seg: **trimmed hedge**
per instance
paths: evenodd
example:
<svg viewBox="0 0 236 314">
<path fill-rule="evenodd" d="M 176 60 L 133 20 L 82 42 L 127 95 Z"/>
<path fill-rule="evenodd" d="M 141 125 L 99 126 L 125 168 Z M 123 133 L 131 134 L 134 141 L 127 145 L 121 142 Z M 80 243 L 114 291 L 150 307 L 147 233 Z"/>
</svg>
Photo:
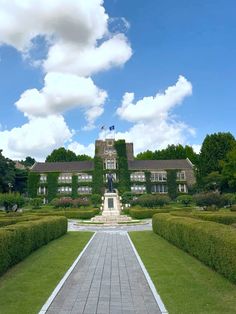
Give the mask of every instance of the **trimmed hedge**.
<svg viewBox="0 0 236 314">
<path fill-rule="evenodd" d="M 187 214 L 181 213 L 172 213 L 172 215 L 177 216 L 187 216 L 193 218 L 201 219 L 202 220 L 211 221 L 223 224 L 230 225 L 236 223 L 236 212 L 235 214 L 233 213 L 192 213 L 185 215 Z"/>
<path fill-rule="evenodd" d="M 96 215 L 100 212 L 98 209 L 93 209 L 95 210 L 77 210 L 72 211 L 68 210 L 64 211 L 44 212 L 38 213 L 38 215 L 43 216 L 60 216 L 65 217 L 69 219 L 90 219 Z"/>
<path fill-rule="evenodd" d="M 224 225 L 213 222 L 199 220 L 186 217 L 178 217 L 168 214 L 157 214 L 159 215 L 154 215 L 152 221 L 153 231 L 183 250 L 189 253 L 207 265 L 223 275 L 231 281 L 236 283 L 236 234 L 234 229 Z"/>
<path fill-rule="evenodd" d="M 7 269 L 22 260 L 26 257 L 32 252 L 37 249 L 51 241 L 61 236 L 67 232 L 67 219 L 63 217 L 46 217 L 35 221 L 31 221 L 23 222 L 8 226 L 0 229 L 0 274 L 4 273 Z"/>
<path fill-rule="evenodd" d="M 167 213 L 171 210 L 167 209 L 144 209 L 130 208 L 129 210 L 129 214 L 132 218 L 139 219 L 143 219 L 152 218 L 154 214 L 161 213 Z"/>
<path fill-rule="evenodd" d="M 5 216 L 1 217 L 0 218 L 0 227 L 3 227 L 9 225 L 15 224 L 19 222 L 22 222 L 32 220 L 30 221 L 35 220 L 37 220 L 41 217 L 37 216 L 31 216 L 27 215 L 29 216 L 10 217 Z"/>
</svg>

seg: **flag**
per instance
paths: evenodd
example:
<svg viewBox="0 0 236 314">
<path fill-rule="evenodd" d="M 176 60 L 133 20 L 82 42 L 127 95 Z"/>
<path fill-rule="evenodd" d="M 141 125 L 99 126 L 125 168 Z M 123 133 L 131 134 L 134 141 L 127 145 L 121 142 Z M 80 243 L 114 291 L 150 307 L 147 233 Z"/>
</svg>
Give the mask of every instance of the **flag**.
<svg viewBox="0 0 236 314">
<path fill-rule="evenodd" d="M 104 125 L 102 125 L 101 128 L 101 130 L 105 130 L 106 126 Z"/>
<path fill-rule="evenodd" d="M 109 127 L 110 132 L 111 131 L 115 129 L 115 126 L 113 125 Z"/>
</svg>

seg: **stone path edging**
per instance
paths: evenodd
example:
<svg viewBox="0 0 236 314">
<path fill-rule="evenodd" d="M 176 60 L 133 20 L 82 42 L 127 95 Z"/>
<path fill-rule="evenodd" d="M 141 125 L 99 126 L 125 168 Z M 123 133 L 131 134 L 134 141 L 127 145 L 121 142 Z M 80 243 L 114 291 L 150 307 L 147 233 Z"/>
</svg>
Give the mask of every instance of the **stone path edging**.
<svg viewBox="0 0 236 314">
<path fill-rule="evenodd" d="M 143 272 L 146 278 L 150 288 L 157 303 L 160 309 L 162 314 L 168 314 L 168 312 L 162 300 L 161 299 L 160 295 L 158 294 L 156 289 L 145 267 L 134 245 L 127 231 L 127 235 L 130 243 L 138 261 Z"/>
<path fill-rule="evenodd" d="M 95 232 L 90 239 L 84 248 L 79 255 L 75 260 L 71 266 L 65 274 L 52 293 L 46 302 L 41 309 L 38 314 L 45 314 L 51 304 L 60 290 L 67 279 L 72 272 L 75 267 L 81 258 L 87 248 L 95 236 L 97 232 Z"/>
</svg>

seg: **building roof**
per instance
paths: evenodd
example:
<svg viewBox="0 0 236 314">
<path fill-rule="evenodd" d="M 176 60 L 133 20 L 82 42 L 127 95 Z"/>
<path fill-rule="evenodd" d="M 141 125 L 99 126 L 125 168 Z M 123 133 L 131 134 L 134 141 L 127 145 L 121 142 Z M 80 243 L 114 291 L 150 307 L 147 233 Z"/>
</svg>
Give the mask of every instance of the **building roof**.
<svg viewBox="0 0 236 314">
<path fill-rule="evenodd" d="M 174 159 L 176 160 L 139 160 L 129 161 L 128 164 L 129 170 L 161 170 L 180 169 L 193 169 L 193 165 L 189 159 L 178 159 L 180 160 Z"/>
<path fill-rule="evenodd" d="M 41 173 L 48 172 L 74 172 L 89 171 L 94 169 L 94 162 L 92 161 L 73 161 L 71 162 L 37 162 L 32 166 L 31 171 L 34 172 L 43 172 Z"/>
</svg>

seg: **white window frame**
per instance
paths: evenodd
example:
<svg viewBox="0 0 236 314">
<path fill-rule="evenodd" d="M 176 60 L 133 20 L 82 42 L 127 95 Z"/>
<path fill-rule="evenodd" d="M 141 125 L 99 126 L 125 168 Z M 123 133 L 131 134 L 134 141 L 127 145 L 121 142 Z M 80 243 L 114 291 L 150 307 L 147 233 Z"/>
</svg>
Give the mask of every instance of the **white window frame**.
<svg viewBox="0 0 236 314">
<path fill-rule="evenodd" d="M 151 172 L 151 182 L 166 182 L 167 180 L 167 172 L 165 171 L 154 171 L 156 172 Z"/>
</svg>

